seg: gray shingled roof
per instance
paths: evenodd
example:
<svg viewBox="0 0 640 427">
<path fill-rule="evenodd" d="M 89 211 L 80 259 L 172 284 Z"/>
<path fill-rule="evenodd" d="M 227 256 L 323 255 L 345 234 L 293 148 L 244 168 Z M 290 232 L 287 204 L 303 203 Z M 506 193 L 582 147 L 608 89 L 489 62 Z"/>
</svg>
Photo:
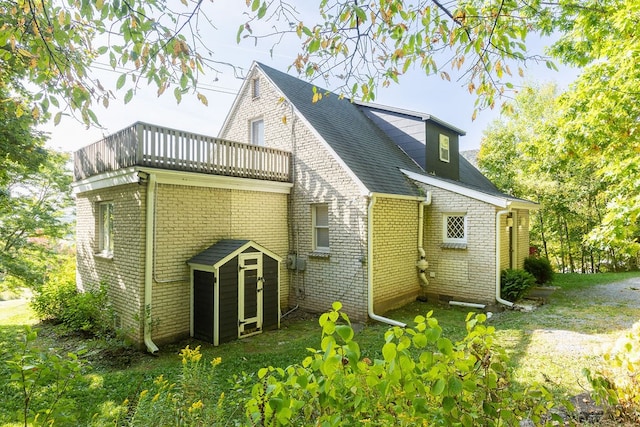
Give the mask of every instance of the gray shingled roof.
<svg viewBox="0 0 640 427">
<path fill-rule="evenodd" d="M 419 196 L 418 189 L 399 170 L 400 168 L 420 173 L 422 169 L 410 158 L 352 102 L 333 93 L 326 97 L 327 90 L 317 88 L 325 96 L 317 103 L 312 102 L 314 85 L 259 63 L 260 68 L 309 123 L 340 157 L 370 192 Z"/>
<path fill-rule="evenodd" d="M 398 169 L 403 169 L 422 174 L 426 174 L 420 165 L 420 158 L 413 159 L 396 144 L 389 136 L 364 114 L 360 107 L 374 104 L 356 103 L 320 88 L 316 90 L 325 96 L 317 103 L 312 102 L 314 85 L 260 63 L 256 63 L 260 68 L 341 158 L 353 172 L 371 192 L 416 196 L 420 194 L 417 189 Z M 435 177 L 467 188 L 471 188 L 495 196 L 513 199 L 513 197 L 498 190 L 495 185 L 466 159 L 460 154 L 459 171 L 459 181 Z M 465 132 L 446 124 L 433 116 L 413 111 L 387 107 L 375 104 L 376 107 L 424 119 L 434 120 L 462 134 Z"/>
<path fill-rule="evenodd" d="M 193 257 L 186 262 L 189 264 L 193 264 L 213 266 L 220 261 L 249 242 L 249 240 L 237 240 L 225 239 L 219 241 Z"/>
</svg>

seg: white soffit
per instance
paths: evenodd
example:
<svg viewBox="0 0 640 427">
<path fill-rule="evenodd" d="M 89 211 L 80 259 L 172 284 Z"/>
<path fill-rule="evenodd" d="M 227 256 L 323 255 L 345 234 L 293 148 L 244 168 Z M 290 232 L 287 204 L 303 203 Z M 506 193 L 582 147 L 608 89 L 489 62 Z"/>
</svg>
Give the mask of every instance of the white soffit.
<svg viewBox="0 0 640 427">
<path fill-rule="evenodd" d="M 74 182 L 71 184 L 74 194 L 76 194 L 122 185 L 138 183 L 139 181 L 135 168 L 131 167 L 130 168 L 120 169 L 116 171 L 106 172 L 78 181 Z"/>
</svg>

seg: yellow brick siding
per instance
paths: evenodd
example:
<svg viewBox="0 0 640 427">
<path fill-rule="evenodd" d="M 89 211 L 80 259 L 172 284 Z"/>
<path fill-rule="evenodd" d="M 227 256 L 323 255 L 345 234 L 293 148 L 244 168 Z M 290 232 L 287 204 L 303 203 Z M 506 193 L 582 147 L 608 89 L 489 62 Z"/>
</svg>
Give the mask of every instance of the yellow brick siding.
<svg viewBox="0 0 640 427">
<path fill-rule="evenodd" d="M 420 290 L 416 262 L 419 256 L 418 249 L 418 225 L 419 205 L 417 201 L 385 198 L 380 197 L 376 201 L 373 211 L 373 246 L 374 308 L 376 312 L 383 312 L 388 309 L 397 307 L 416 299 Z"/>
<path fill-rule="evenodd" d="M 517 231 L 518 235 L 517 244 L 518 242 L 518 247 L 516 251 L 517 255 L 517 268 L 523 268 L 524 263 L 524 259 L 529 256 L 529 247 L 530 243 L 529 238 L 529 223 L 530 219 L 529 215 L 529 211 L 525 210 L 517 210 L 518 223 L 513 225 Z"/>
<path fill-rule="evenodd" d="M 146 188 L 135 183 L 112 188 L 78 194 L 76 200 L 77 285 L 80 290 L 87 290 L 103 282 L 107 284 L 109 297 L 112 304 L 119 317 L 120 328 L 135 342 L 140 342 L 142 338 L 141 324 L 143 315 L 142 309 L 144 290 L 144 245 L 145 239 L 143 202 Z M 98 204 L 106 201 L 114 203 L 114 252 L 113 259 L 107 259 L 94 255 L 98 250 L 98 221 L 99 215 Z"/>
<path fill-rule="evenodd" d="M 188 334 L 190 314 L 189 298 L 190 292 L 189 269 L 185 261 L 219 240 L 225 238 L 252 240 L 285 259 L 288 251 L 287 230 L 287 198 L 285 194 L 178 186 L 174 185 L 159 185 L 157 192 L 156 237 L 157 242 L 154 281 L 154 339 L 161 341 Z M 288 279 L 284 263 L 281 267 L 281 307 L 288 307 Z"/>
<path fill-rule="evenodd" d="M 159 184 L 156 191 L 155 235 L 152 298 L 152 337 L 158 344 L 171 341 L 189 334 L 190 306 L 189 300 L 190 290 L 188 259 L 222 238 L 246 239 L 253 240 L 285 259 L 288 250 L 287 231 L 287 194 L 167 185 Z M 145 186 L 134 184 L 80 194 L 77 198 L 78 224 L 77 238 L 78 252 L 78 284 L 81 289 L 89 284 L 105 281 L 111 285 L 110 295 L 122 319 L 123 327 L 135 342 L 141 343 L 144 293 Z M 93 255 L 97 247 L 97 202 L 114 200 L 114 255 L 112 260 L 105 260 Z M 281 273 L 281 306 L 288 307 L 288 276 L 283 262 Z"/>
</svg>

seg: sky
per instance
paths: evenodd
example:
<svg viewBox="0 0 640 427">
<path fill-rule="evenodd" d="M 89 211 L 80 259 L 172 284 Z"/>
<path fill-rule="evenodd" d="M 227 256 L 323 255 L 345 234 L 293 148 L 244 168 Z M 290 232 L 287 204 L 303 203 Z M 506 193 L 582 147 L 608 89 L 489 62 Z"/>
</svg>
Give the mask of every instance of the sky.
<svg viewBox="0 0 640 427">
<path fill-rule="evenodd" d="M 217 60 L 234 64 L 240 73 L 235 73 L 231 67 L 221 66 L 219 72 L 207 71 L 199 83 L 199 90 L 208 98 L 208 107 L 197 100 L 195 94 L 183 96 L 182 102 L 178 104 L 169 89 L 160 97 L 156 96 L 156 88 L 143 86 L 139 89 L 131 102 L 123 104 L 124 92 L 115 92 L 117 99 L 106 109 L 96 104 L 95 110 L 102 128 L 94 127 L 89 128 L 70 117 L 64 117 L 57 127 L 51 122 L 41 127 L 49 136 L 48 147 L 63 151 L 72 152 L 140 121 L 180 130 L 213 136 L 217 136 L 243 80 L 239 74 L 246 72 L 255 60 L 285 72 L 295 59 L 298 49 L 299 39 L 294 35 L 279 45 L 270 54 L 271 42 L 262 40 L 256 44 L 247 40 L 236 43 L 237 28 L 246 20 L 243 14 L 243 0 L 215 0 L 211 2 L 203 2 L 204 11 L 216 25 L 215 29 L 202 27 L 202 31 Z M 436 117 L 466 132 L 460 139 L 460 150 L 479 149 L 483 130 L 494 120 L 499 117 L 499 108 L 479 112 L 476 119 L 472 120 L 475 97 L 467 91 L 461 82 L 443 80 L 438 76 L 426 76 L 419 70 L 412 70 L 400 78 L 400 83 L 377 89 L 375 103 L 422 112 Z M 577 71 L 561 67 L 560 72 L 550 71 L 542 64 L 529 64 L 525 69 L 525 79 L 514 79 L 516 86 L 526 81 L 537 82 L 555 81 L 563 89 L 575 78 Z M 108 65 L 99 62 L 92 70 L 105 86 L 115 87 L 115 83 L 122 71 L 112 71 Z M 537 39 L 531 46 L 531 53 L 541 53 L 545 42 Z M 305 16 L 312 13 L 311 2 L 298 2 L 304 5 L 300 11 Z M 336 88 L 326 86 L 324 82 L 314 82 L 323 88 L 331 90 Z"/>
</svg>

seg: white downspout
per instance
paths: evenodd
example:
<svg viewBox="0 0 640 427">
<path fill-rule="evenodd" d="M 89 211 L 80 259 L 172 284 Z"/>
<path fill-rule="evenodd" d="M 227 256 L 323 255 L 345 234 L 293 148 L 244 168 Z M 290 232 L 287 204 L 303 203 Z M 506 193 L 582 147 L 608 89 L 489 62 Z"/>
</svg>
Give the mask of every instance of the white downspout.
<svg viewBox="0 0 640 427">
<path fill-rule="evenodd" d="M 145 265 L 144 288 L 144 317 L 143 336 L 147 351 L 153 354 L 157 353 L 159 349 L 152 340 L 151 335 L 151 319 L 152 297 L 154 245 L 154 219 L 155 205 L 156 177 L 154 173 L 149 173 L 148 178 L 146 200 L 146 220 L 145 243 Z"/>
<path fill-rule="evenodd" d="M 423 247 L 424 207 L 431 205 L 431 191 L 428 191 L 425 198 L 419 205 L 418 235 L 418 244 L 419 258 L 415 265 L 418 269 L 418 275 L 422 283 L 425 288 L 429 283 L 429 282 L 426 276 L 426 270 L 429 266 L 429 264 L 426 260 L 426 255 L 425 251 Z"/>
<path fill-rule="evenodd" d="M 501 210 L 496 213 L 496 226 L 495 230 L 496 234 L 496 247 L 495 260 L 496 264 L 495 271 L 496 276 L 495 281 L 495 294 L 496 301 L 500 303 L 509 307 L 513 307 L 515 305 L 511 302 L 506 300 L 501 297 L 501 267 L 500 263 L 501 251 L 500 237 L 501 227 L 501 222 L 500 220 L 502 216 L 509 213 L 510 209 Z"/>
<path fill-rule="evenodd" d="M 393 319 L 381 316 L 374 313 L 373 305 L 373 208 L 377 197 L 372 192 L 369 196 L 368 213 L 367 218 L 368 222 L 367 227 L 367 248 L 368 246 L 367 255 L 367 270 L 368 300 L 368 314 L 371 319 L 392 325 L 404 328 L 406 324 Z"/>
</svg>

